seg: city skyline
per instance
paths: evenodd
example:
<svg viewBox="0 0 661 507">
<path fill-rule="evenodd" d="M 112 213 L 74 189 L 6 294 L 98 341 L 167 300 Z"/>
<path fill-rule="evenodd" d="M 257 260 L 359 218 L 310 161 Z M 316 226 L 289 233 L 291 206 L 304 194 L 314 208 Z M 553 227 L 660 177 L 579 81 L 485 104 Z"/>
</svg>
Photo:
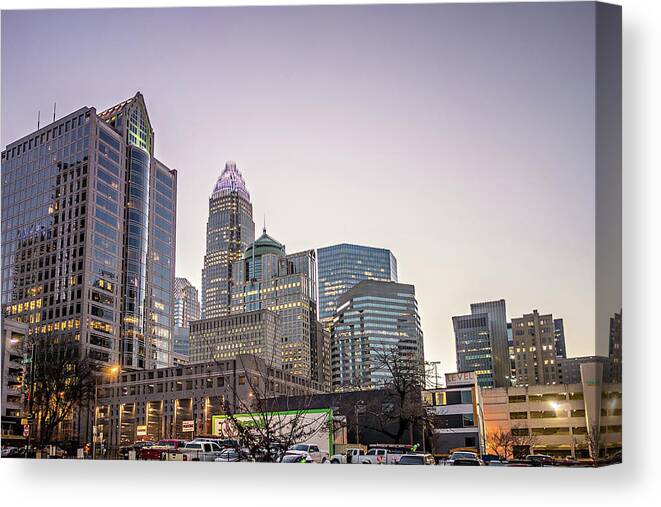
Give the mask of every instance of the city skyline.
<svg viewBox="0 0 661 507">
<path fill-rule="evenodd" d="M 501 4 L 497 15 L 481 25 L 478 14 L 490 6 L 401 6 L 282 8 L 133 10 L 130 19 L 124 11 L 6 12 L 2 15 L 3 78 L 2 147 L 34 130 L 38 109 L 45 127 L 53 100 L 65 115 L 83 105 L 109 107 L 141 90 L 156 130 L 156 156 L 178 171 L 177 276 L 187 277 L 199 290 L 209 197 L 227 160 L 236 160 L 250 190 L 257 223 L 264 215 L 272 236 L 287 240 L 287 250 L 294 252 L 347 242 L 392 250 L 398 261 L 400 282 L 416 285 L 427 360 L 441 360 L 441 372 L 456 370 L 451 316 L 463 314 L 468 303 L 506 299 L 509 319 L 537 310 L 564 318 L 569 356 L 594 355 L 594 309 L 594 221 L 593 89 L 583 84 L 594 82 L 594 43 L 590 41 L 593 11 L 586 5 L 509 7 Z M 144 48 L 170 57 L 135 63 L 91 37 L 85 47 L 74 41 L 96 27 L 95 16 L 129 25 L 119 47 Z M 120 70 L 113 77 L 86 72 L 91 55 Z M 34 58 L 47 38 L 68 65 Z M 189 41 L 181 48 L 142 26 L 146 19 L 169 39 Z M 466 12 L 471 12 L 471 41 L 458 29 Z M 25 80 L 25 73 L 54 76 L 46 90 L 40 80 Z M 534 35 L 512 37 L 512 26 Z M 395 28 L 402 23 L 415 28 L 399 35 Z M 361 31 L 364 18 L 370 21 L 369 33 Z M 300 40 L 309 37 L 311 47 L 301 47 Z M 332 37 L 341 27 L 345 40 Z M 190 56 L 190 46 L 201 53 Z"/>
</svg>

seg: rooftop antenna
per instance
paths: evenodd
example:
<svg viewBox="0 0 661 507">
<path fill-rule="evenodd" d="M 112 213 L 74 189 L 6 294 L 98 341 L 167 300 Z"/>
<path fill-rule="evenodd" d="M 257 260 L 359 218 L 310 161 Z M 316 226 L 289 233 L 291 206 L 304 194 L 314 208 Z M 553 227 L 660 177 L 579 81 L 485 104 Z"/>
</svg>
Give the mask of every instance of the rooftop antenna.
<svg viewBox="0 0 661 507">
<path fill-rule="evenodd" d="M 37 130 L 39 130 L 40 126 L 40 111 L 39 109 L 38 113 Z"/>
<path fill-rule="evenodd" d="M 53 113 L 53 122 L 55 122 L 56 116 L 56 102 L 54 102 Z"/>
</svg>

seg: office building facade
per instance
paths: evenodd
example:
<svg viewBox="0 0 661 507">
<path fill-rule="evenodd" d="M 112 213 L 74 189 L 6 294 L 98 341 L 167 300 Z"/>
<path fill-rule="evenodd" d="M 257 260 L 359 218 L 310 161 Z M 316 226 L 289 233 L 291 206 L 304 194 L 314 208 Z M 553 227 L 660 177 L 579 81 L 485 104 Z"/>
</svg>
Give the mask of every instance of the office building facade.
<svg viewBox="0 0 661 507">
<path fill-rule="evenodd" d="M 231 315 L 260 310 L 270 310 L 278 315 L 282 339 L 281 352 L 283 370 L 297 376 L 317 380 L 320 375 L 320 365 L 314 365 L 312 347 L 315 340 L 317 316 L 316 254 L 313 249 L 288 255 L 285 250 L 285 246 L 268 235 L 265 228 L 263 234 L 246 249 L 241 260 L 233 264 L 232 280 Z"/>
<path fill-rule="evenodd" d="M 526 314 L 519 318 L 513 318 L 512 323 L 516 372 L 516 386 L 522 386 L 544 384 L 556 384 L 560 382 L 557 367 L 556 338 L 553 315 L 549 314 L 541 315 L 535 309 L 532 313 Z"/>
<path fill-rule="evenodd" d="M 337 307 L 338 298 L 355 285 L 364 280 L 390 281 L 397 282 L 398 280 L 396 259 L 390 250 L 350 244 L 340 244 L 317 249 L 319 292 L 319 320 L 329 329 Z"/>
<path fill-rule="evenodd" d="M 198 290 L 185 278 L 178 277 L 175 279 L 174 312 L 174 353 L 183 356 L 188 356 L 189 352 L 189 326 L 190 322 L 201 319 L 201 311 Z"/>
<path fill-rule="evenodd" d="M 423 333 L 421 328 L 414 286 L 400 283 L 365 280 L 356 285 L 340 297 L 332 328 L 332 382 L 334 390 L 345 390 L 378 388 L 393 379 L 388 366 L 395 354 L 402 360 L 424 367 Z"/>
<path fill-rule="evenodd" d="M 557 358 L 567 358 L 566 345 L 564 326 L 564 322 L 562 318 L 557 318 L 553 320 L 554 324 L 555 344 Z"/>
<path fill-rule="evenodd" d="M 67 347 L 100 364 L 120 364 L 128 370 L 170 365 L 172 345 L 172 315 L 175 255 L 176 173 L 154 158 L 154 138 L 143 96 L 138 93 L 133 97 L 99 114 L 94 107 L 84 107 L 8 145 L 2 153 L 2 245 L 2 308 L 5 316 L 29 324 L 32 340 L 43 346 Z"/>
<path fill-rule="evenodd" d="M 98 392 L 97 417 L 101 446 L 109 451 L 110 456 L 116 457 L 120 446 L 128 445 L 140 439 L 156 441 L 173 438 L 189 440 L 198 435 L 210 435 L 212 431 L 212 416 L 225 414 L 227 410 L 236 413 L 246 412 L 256 397 L 262 398 L 274 396 L 290 397 L 307 396 L 321 392 L 315 382 L 297 377 L 270 366 L 257 356 L 242 355 L 230 360 L 213 361 L 135 372 L 124 373 L 116 379 L 102 378 L 100 382 Z M 194 427 L 190 432 L 188 424 Z"/>
<path fill-rule="evenodd" d="M 471 371 L 476 373 L 478 384 L 482 387 L 498 387 L 510 385 L 511 367 L 505 301 L 501 300 L 471 304 L 471 314 L 452 317 L 455 336 L 457 367 L 458 371 L 466 372 Z"/>
<path fill-rule="evenodd" d="M 191 362 L 212 361 L 222 361 L 233 359 L 243 354 L 249 354 L 262 358 L 266 364 L 278 368 L 282 367 L 281 338 L 279 318 L 277 314 L 267 309 L 263 309 L 226 316 L 190 322 L 190 352 L 189 357 Z"/>
<path fill-rule="evenodd" d="M 607 383 L 611 382 L 611 366 L 609 357 L 595 356 L 581 356 L 583 357 L 563 358 L 558 358 L 556 363 L 557 365 L 558 383 L 563 384 L 576 384 L 581 383 L 581 365 L 585 363 L 600 363 L 603 373 L 602 382 Z"/>
<path fill-rule="evenodd" d="M 612 382 L 617 383 L 622 383 L 622 313 L 615 313 L 610 320 L 609 345 L 609 355 L 611 371 L 610 373 Z"/>
<path fill-rule="evenodd" d="M 230 313 L 230 301 L 232 278 L 232 264 L 242 259 L 245 249 L 254 241 L 255 233 L 252 204 L 243 177 L 234 162 L 228 161 L 216 183 L 209 200 L 209 214 L 206 233 L 206 251 L 202 273 L 202 318 L 224 317 Z"/>
</svg>

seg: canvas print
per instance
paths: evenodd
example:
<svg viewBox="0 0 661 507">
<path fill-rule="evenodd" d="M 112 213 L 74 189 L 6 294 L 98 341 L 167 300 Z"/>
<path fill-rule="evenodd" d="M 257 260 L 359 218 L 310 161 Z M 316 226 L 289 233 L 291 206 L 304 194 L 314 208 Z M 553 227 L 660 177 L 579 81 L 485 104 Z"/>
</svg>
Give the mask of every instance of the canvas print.
<svg viewBox="0 0 661 507">
<path fill-rule="evenodd" d="M 2 458 L 13 458 L 233 463 L 424 466 L 591 467 L 619 463 L 622 458 L 621 138 L 621 7 L 595 2 L 237 7 L 2 11 L 2 172 L 1 176 L 2 400 Z"/>
</svg>

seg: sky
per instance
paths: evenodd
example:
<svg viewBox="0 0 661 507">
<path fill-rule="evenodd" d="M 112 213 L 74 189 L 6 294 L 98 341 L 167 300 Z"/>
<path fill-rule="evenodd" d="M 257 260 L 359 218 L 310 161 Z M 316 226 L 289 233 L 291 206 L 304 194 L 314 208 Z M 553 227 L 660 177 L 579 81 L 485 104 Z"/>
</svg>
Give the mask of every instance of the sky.
<svg viewBox="0 0 661 507">
<path fill-rule="evenodd" d="M 85 105 L 102 110 L 142 91 L 155 130 L 155 157 L 178 171 L 177 274 L 200 286 L 209 195 L 227 160 L 235 160 L 251 194 L 258 235 L 265 215 L 269 234 L 285 244 L 289 252 L 347 242 L 391 249 L 398 260 L 399 282 L 415 284 L 424 335 L 426 360 L 441 361 L 442 372 L 456 371 L 451 316 L 470 313 L 470 303 L 505 298 L 509 319 L 535 310 L 564 318 L 568 356 L 595 354 L 595 305 L 594 8 L 590 3 L 515 4 L 368 6 L 6 11 L 2 13 L 1 146 L 36 130 L 37 112 L 48 119 L 56 101 L 58 118 Z"/>
</svg>

